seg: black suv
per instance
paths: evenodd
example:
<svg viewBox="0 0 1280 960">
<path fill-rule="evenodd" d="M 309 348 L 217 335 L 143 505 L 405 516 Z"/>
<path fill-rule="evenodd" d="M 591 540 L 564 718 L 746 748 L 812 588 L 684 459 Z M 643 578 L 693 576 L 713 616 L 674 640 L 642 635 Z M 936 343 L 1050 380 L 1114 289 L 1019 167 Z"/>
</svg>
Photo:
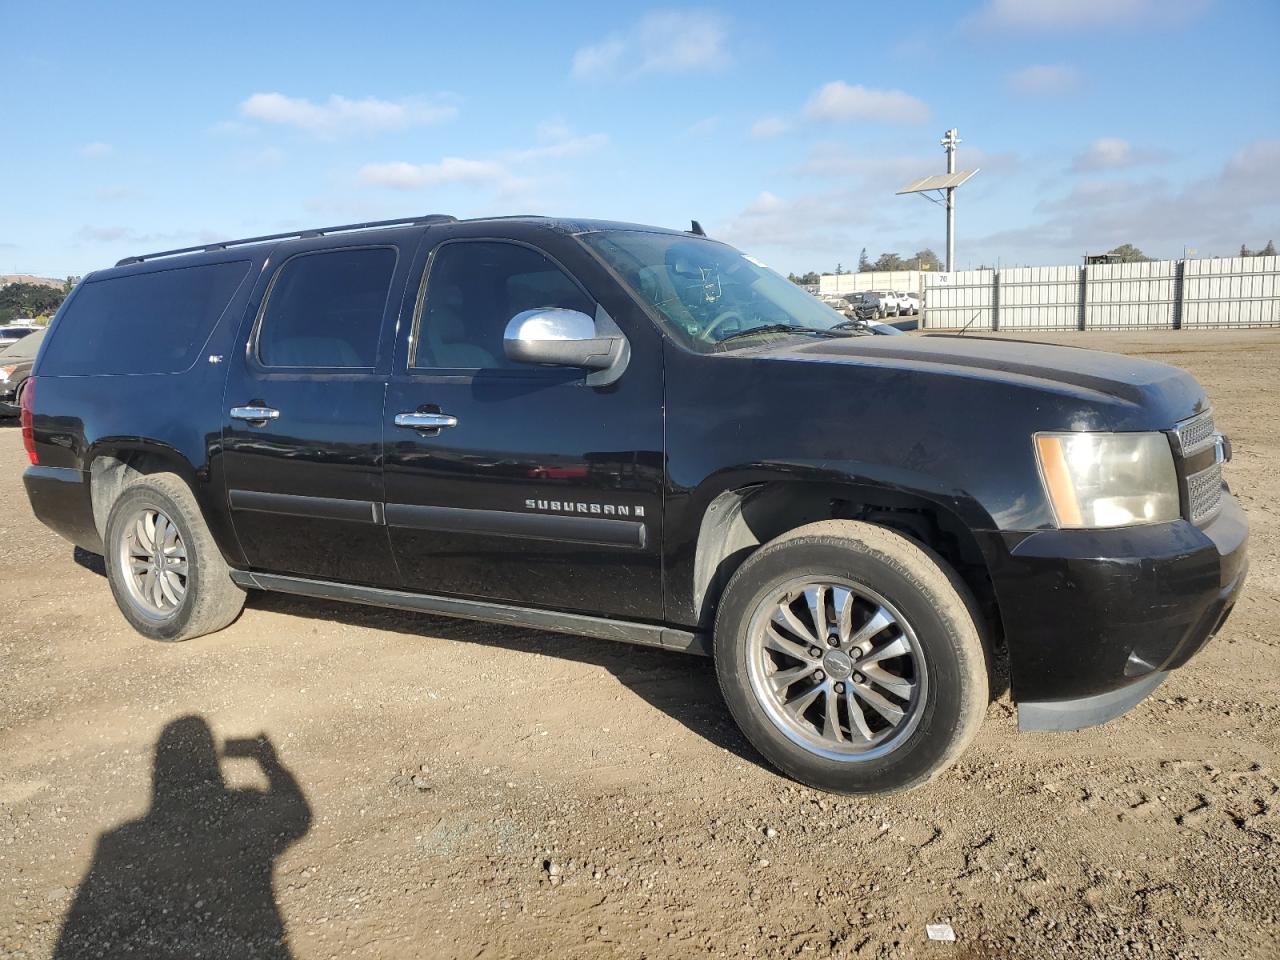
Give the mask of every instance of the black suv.
<svg viewBox="0 0 1280 960">
<path fill-rule="evenodd" d="M 960 754 L 978 729 L 996 682 L 992 649 L 1005 645 L 1022 728 L 1063 731 L 1101 722 L 1132 707 L 1221 627 L 1244 581 L 1247 525 L 1220 472 L 1229 451 L 1198 382 L 1172 366 L 1084 350 L 972 337 L 874 337 L 752 258 L 701 234 L 616 223 L 524 217 L 463 221 L 434 216 L 301 232 L 131 258 L 83 279 L 56 316 L 23 397 L 27 492 L 38 518 L 76 544 L 102 555 L 122 614 L 146 637 L 180 641 L 229 625 L 252 588 L 391 606 L 712 654 L 726 701 L 747 737 L 779 768 L 807 784 L 848 793 L 903 789 L 925 782 Z"/>
</svg>

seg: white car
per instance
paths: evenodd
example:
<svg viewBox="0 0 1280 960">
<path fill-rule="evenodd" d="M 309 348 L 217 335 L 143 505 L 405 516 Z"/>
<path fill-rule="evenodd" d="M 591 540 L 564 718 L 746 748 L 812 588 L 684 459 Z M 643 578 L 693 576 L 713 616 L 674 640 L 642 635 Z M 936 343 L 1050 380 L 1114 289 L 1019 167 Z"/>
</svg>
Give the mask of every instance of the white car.
<svg viewBox="0 0 1280 960">
<path fill-rule="evenodd" d="M 41 329 L 38 325 L 20 320 L 0 327 L 0 351 L 4 350 L 21 339 Z"/>
<path fill-rule="evenodd" d="M 921 299 L 918 293 L 911 292 L 908 292 L 899 294 L 899 313 L 907 315 L 919 315 L 921 308 Z"/>
<path fill-rule="evenodd" d="M 869 292 L 874 293 L 879 299 L 881 306 L 881 317 L 898 316 L 901 312 L 901 303 L 900 296 L 897 292 L 890 290 L 875 290 Z"/>
</svg>

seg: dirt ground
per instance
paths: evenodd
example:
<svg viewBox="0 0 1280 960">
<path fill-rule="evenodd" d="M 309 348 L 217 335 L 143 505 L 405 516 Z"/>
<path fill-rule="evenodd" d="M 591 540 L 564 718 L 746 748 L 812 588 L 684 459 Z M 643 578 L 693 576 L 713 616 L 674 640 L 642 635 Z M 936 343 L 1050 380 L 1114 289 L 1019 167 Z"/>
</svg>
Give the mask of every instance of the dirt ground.
<svg viewBox="0 0 1280 960">
<path fill-rule="evenodd" d="M 933 786 L 893 799 L 842 799 L 799 787 L 769 770 L 734 729 L 707 660 L 551 634 L 276 596 L 257 596 L 229 630 L 182 645 L 146 642 L 118 616 L 97 558 L 77 552 L 33 520 L 19 479 L 25 460 L 16 426 L 0 432 L 0 957 L 624 957 L 1279 958 L 1280 946 L 1280 330 L 1220 334 L 1064 335 L 1055 340 L 1158 358 L 1187 368 L 1205 384 L 1236 453 L 1227 475 L 1252 520 L 1252 574 L 1224 633 L 1127 717 L 1076 735 L 1018 735 L 1010 702 L 995 702 L 971 751 Z M 925 924 L 949 922 L 957 942 L 930 942 Z M 124 951 L 144 929 L 147 950 Z"/>
</svg>

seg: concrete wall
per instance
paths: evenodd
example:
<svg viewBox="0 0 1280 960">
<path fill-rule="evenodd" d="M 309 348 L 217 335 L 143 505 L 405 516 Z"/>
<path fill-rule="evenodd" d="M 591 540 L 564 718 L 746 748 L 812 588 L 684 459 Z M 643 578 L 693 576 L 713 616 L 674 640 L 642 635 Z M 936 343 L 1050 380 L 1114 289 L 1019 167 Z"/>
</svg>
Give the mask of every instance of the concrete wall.
<svg viewBox="0 0 1280 960">
<path fill-rule="evenodd" d="M 891 290 L 899 292 L 913 292 L 919 294 L 923 290 L 921 274 L 927 275 L 928 271 L 907 270 L 903 271 L 879 271 L 834 275 L 824 275 L 820 277 L 819 292 L 821 296 L 842 296 L 849 293 L 871 290 Z"/>
</svg>

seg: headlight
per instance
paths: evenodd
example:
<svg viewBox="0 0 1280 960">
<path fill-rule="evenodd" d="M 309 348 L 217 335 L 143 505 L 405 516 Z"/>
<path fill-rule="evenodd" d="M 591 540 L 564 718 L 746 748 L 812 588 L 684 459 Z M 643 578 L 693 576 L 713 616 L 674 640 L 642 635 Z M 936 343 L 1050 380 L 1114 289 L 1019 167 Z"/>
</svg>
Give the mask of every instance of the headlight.
<svg viewBox="0 0 1280 960">
<path fill-rule="evenodd" d="M 1036 433 L 1035 447 L 1043 482 L 1060 528 L 1102 528 L 1171 521 L 1180 517 L 1179 493 L 1170 442 L 1164 433 Z"/>
</svg>

